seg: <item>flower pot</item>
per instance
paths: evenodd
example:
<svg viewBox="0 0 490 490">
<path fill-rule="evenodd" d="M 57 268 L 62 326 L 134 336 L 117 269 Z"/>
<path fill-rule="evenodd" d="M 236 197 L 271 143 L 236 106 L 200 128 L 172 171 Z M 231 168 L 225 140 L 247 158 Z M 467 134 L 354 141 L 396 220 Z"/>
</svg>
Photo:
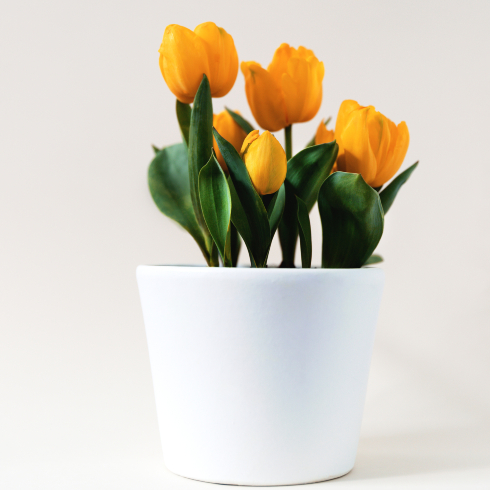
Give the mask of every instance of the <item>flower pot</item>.
<svg viewBox="0 0 490 490">
<path fill-rule="evenodd" d="M 181 476 L 213 483 L 263 486 L 300 484 L 322 481 L 342 476 L 353 468 L 358 442 L 376 324 L 384 279 L 382 269 L 266 269 L 159 266 L 138 266 L 137 275 L 147 336 L 164 460 L 169 470 Z"/>
</svg>

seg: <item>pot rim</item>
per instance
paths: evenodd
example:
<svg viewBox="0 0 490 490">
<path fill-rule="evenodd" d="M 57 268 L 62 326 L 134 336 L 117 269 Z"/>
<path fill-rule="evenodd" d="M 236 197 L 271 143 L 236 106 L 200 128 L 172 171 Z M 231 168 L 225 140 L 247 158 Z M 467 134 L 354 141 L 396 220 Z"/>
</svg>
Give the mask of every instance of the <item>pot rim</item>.
<svg viewBox="0 0 490 490">
<path fill-rule="evenodd" d="M 367 271 L 380 271 L 384 274 L 384 269 L 372 266 L 367 266 L 359 268 L 323 268 L 319 267 L 315 268 L 281 268 L 277 267 L 259 268 L 252 268 L 248 266 L 230 267 L 210 267 L 206 265 L 194 264 L 142 264 L 137 266 L 137 270 L 150 269 L 154 271 L 159 270 L 180 270 L 207 271 L 212 274 L 216 273 L 229 274 L 234 271 L 240 274 L 253 274 L 264 273 L 268 275 L 274 273 L 284 274 L 288 273 L 301 274 L 317 274 L 341 273 L 352 274 L 359 273 L 363 274 Z"/>
</svg>

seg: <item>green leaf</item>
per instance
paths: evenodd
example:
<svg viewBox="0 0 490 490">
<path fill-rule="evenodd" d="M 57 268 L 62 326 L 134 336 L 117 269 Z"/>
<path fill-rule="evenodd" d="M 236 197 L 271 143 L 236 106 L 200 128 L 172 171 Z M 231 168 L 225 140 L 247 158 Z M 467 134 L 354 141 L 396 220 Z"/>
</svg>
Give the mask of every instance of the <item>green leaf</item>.
<svg viewBox="0 0 490 490">
<path fill-rule="evenodd" d="M 154 150 L 155 155 L 158 154 L 159 151 L 162 151 L 154 145 L 152 145 L 152 149 Z"/>
<path fill-rule="evenodd" d="M 228 238 L 229 242 L 229 230 L 231 215 L 231 196 L 226 177 L 213 152 L 208 162 L 201 170 L 199 176 L 199 193 L 203 215 L 210 233 L 215 243 L 219 253 L 225 266 L 231 266 L 230 254 L 225 253 Z"/>
<path fill-rule="evenodd" d="M 282 267 L 294 267 L 295 252 L 298 234 L 297 215 L 297 204 L 295 196 L 301 197 L 310 212 L 317 199 L 319 190 L 321 186 L 330 173 L 337 157 L 338 149 L 336 141 L 329 143 L 312 146 L 301 151 L 289 160 L 286 181 L 286 200 L 284 214 L 279 226 L 279 235 L 283 258 Z"/>
<path fill-rule="evenodd" d="M 227 108 L 225 108 L 226 110 L 238 125 L 248 134 L 255 129 L 250 123 L 239 114 Z"/>
<path fill-rule="evenodd" d="M 245 165 L 233 145 L 220 136 L 218 132 L 213 128 L 214 137 L 228 168 L 232 185 L 230 189 L 232 200 L 232 221 L 245 242 L 248 249 L 252 264 L 258 267 L 265 267 L 271 243 L 271 239 L 268 215 L 262 200 L 253 186 Z"/>
<path fill-rule="evenodd" d="M 361 175 L 341 172 L 336 172 L 327 178 L 320 190 L 318 202 L 323 232 L 322 261 L 322 268 L 357 268 L 362 266 L 372 254 L 382 236 L 384 223 L 384 216 L 380 198 L 377 192 L 364 181 Z"/>
<path fill-rule="evenodd" d="M 337 157 L 338 149 L 338 144 L 334 141 L 332 142 L 318 145 L 302 150 L 289 160 L 287 172 L 287 181 L 291 184 L 295 194 L 304 201 L 310 212 L 317 199 L 319 190 L 325 180 L 330 174 L 333 166 Z"/>
<path fill-rule="evenodd" d="M 207 236 L 210 241 L 210 253 L 209 251 L 210 258 L 208 264 L 208 266 L 213 267 L 219 267 L 219 253 L 217 248 L 216 245 L 208 232 Z"/>
<path fill-rule="evenodd" d="M 248 251 L 251 264 L 252 267 L 257 267 L 252 251 L 252 232 L 248 220 L 247 215 L 244 210 L 234 186 L 233 181 L 229 175 L 228 179 L 228 183 L 230 191 L 232 203 L 232 212 L 231 219 L 232 223 L 235 227 L 244 241 Z"/>
<path fill-rule="evenodd" d="M 308 148 L 315 145 L 316 133 L 315 134 L 312 138 L 308 143 L 305 148 Z M 327 126 L 331 120 L 331 117 L 329 117 L 326 121 L 325 119 L 324 125 Z"/>
<path fill-rule="evenodd" d="M 191 199 L 197 220 L 203 229 L 206 235 L 207 229 L 200 204 L 198 183 L 199 173 L 204 165 L 209 161 L 213 144 L 212 135 L 213 114 L 211 94 L 208 80 L 205 74 L 203 78 L 195 97 L 191 115 L 189 137 L 188 157 Z"/>
<path fill-rule="evenodd" d="M 312 252 L 312 244 L 311 231 L 308 208 L 307 207 L 303 200 L 296 196 L 297 204 L 297 216 L 299 228 L 299 232 L 302 263 L 302 268 L 311 268 Z"/>
<path fill-rule="evenodd" d="M 209 264 L 211 243 L 210 239 L 204 235 L 195 217 L 190 194 L 189 176 L 187 150 L 183 142 L 165 148 L 157 153 L 150 165 L 148 172 L 148 181 L 150 192 L 155 203 L 161 212 L 178 223 L 191 234 L 199 246 Z"/>
<path fill-rule="evenodd" d="M 187 147 L 189 146 L 189 134 L 190 130 L 191 118 L 192 109 L 190 105 L 183 103 L 177 99 L 176 102 L 176 109 L 177 117 L 181 132 L 183 140 Z"/>
<path fill-rule="evenodd" d="M 370 256 L 364 264 L 364 266 L 371 265 L 383 262 L 383 257 L 379 255 L 375 254 L 374 254 Z"/>
<path fill-rule="evenodd" d="M 267 211 L 269 220 L 271 240 L 273 239 L 276 231 L 282 218 L 285 206 L 285 201 L 286 193 L 285 186 L 284 183 L 276 193 L 275 193 L 273 198 L 269 204 Z"/>
<path fill-rule="evenodd" d="M 283 185 L 284 185 L 286 192 L 285 206 L 282 218 L 279 224 L 279 237 L 282 254 L 282 262 L 280 266 L 284 268 L 295 268 L 294 262 L 297 238 L 298 237 L 297 210 L 297 203 L 295 198 L 294 189 L 286 179 Z"/>
<path fill-rule="evenodd" d="M 232 267 L 237 267 L 239 255 L 241 247 L 241 238 L 234 224 L 230 222 L 230 244 L 229 251 Z"/>
<path fill-rule="evenodd" d="M 418 161 L 403 172 L 396 177 L 385 189 L 380 192 L 380 196 L 385 215 L 392 205 L 398 192 L 402 186 L 408 179 L 417 166 L 419 162 Z"/>
</svg>

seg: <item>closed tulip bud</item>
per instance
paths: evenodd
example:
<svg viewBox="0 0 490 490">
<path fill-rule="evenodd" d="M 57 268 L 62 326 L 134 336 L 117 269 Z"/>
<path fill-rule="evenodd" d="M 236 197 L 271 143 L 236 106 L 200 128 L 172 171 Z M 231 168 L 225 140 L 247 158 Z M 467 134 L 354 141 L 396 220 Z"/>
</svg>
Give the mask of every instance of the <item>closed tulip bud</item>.
<svg viewBox="0 0 490 490">
<path fill-rule="evenodd" d="M 213 116 L 213 126 L 221 136 L 234 146 L 237 152 L 240 152 L 243 142 L 248 134 L 238 125 L 229 113 L 225 110 L 218 114 Z M 213 137 L 213 145 L 218 161 L 225 173 L 228 173 L 228 169 L 215 139 Z"/>
<path fill-rule="evenodd" d="M 192 103 L 205 73 L 209 81 L 212 97 L 221 97 L 227 94 L 234 85 L 238 71 L 238 58 L 233 39 L 223 28 L 219 28 L 212 22 L 207 22 L 197 26 L 193 31 L 181 26 L 173 24 L 166 27 L 159 51 L 160 55 L 159 62 L 162 74 L 170 90 L 182 103 Z"/>
<path fill-rule="evenodd" d="M 272 194 L 279 190 L 286 177 L 287 169 L 287 161 L 285 152 L 281 145 L 273 135 L 268 131 L 263 132 L 259 137 L 259 130 L 255 130 L 248 134 L 243 143 L 241 151 L 241 156 L 246 166 L 252 182 L 255 188 L 260 195 Z"/>
<path fill-rule="evenodd" d="M 272 61 L 266 70 L 259 64 L 253 61 L 241 63 L 241 69 L 245 77 L 246 91 L 247 98 L 254 117 L 261 127 L 270 131 L 277 131 L 294 123 L 310 121 L 317 113 L 322 102 L 322 83 L 324 75 L 324 67 L 323 62 L 319 62 L 312 51 L 300 46 L 297 50 L 284 43 L 276 51 Z"/>
<path fill-rule="evenodd" d="M 365 181 L 373 187 L 380 187 L 394 176 L 402 164 L 409 145 L 409 133 L 406 123 L 402 122 L 397 126 L 389 119 L 379 112 L 372 106 L 363 107 L 353 100 L 346 100 L 341 104 L 336 123 L 335 132 L 336 140 L 339 146 L 339 151 L 337 159 L 337 166 L 339 171 L 361 174 Z"/>
</svg>

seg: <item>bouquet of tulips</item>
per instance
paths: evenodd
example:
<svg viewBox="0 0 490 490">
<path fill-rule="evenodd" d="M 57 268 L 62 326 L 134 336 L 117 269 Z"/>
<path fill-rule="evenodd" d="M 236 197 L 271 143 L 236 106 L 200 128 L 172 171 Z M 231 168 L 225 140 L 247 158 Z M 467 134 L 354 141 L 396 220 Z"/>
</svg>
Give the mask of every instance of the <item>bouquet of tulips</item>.
<svg viewBox="0 0 490 490">
<path fill-rule="evenodd" d="M 159 63 L 164 80 L 177 99 L 176 111 L 183 142 L 160 149 L 154 147 L 156 155 L 150 166 L 148 176 L 150 192 L 159 209 L 186 229 L 198 244 L 209 266 L 236 267 L 242 239 L 246 246 L 252 267 L 266 267 L 272 240 L 278 230 L 283 259 L 280 267 L 293 267 L 299 237 L 302 268 L 311 268 L 312 246 L 309 213 L 317 201 L 323 230 L 322 268 L 356 268 L 381 261 L 380 256 L 372 255 L 383 233 L 384 219 L 400 188 L 408 179 L 418 162 L 401 173 L 386 186 L 402 165 L 409 143 L 409 134 L 405 122 L 396 125 L 372 106 L 361 106 L 353 100 L 346 100 L 340 106 L 334 130 L 327 130 L 328 121 L 321 121 L 314 137 L 297 155 L 292 153 L 292 125 L 315 118 L 321 104 L 324 67 L 311 50 L 301 47 L 295 49 L 284 43 L 277 49 L 267 70 L 255 62 L 241 62 L 241 70 L 245 78 L 246 95 L 252 112 L 259 126 L 265 131 L 261 134 L 236 111 L 226 110 L 217 115 L 213 114 L 212 98 L 225 96 L 234 85 L 238 72 L 238 57 L 233 38 L 222 28 L 209 21 L 196 27 L 194 31 L 178 25 L 167 25 L 160 49 Z M 272 133 L 283 129 L 285 136 L 285 150 Z"/>
</svg>

